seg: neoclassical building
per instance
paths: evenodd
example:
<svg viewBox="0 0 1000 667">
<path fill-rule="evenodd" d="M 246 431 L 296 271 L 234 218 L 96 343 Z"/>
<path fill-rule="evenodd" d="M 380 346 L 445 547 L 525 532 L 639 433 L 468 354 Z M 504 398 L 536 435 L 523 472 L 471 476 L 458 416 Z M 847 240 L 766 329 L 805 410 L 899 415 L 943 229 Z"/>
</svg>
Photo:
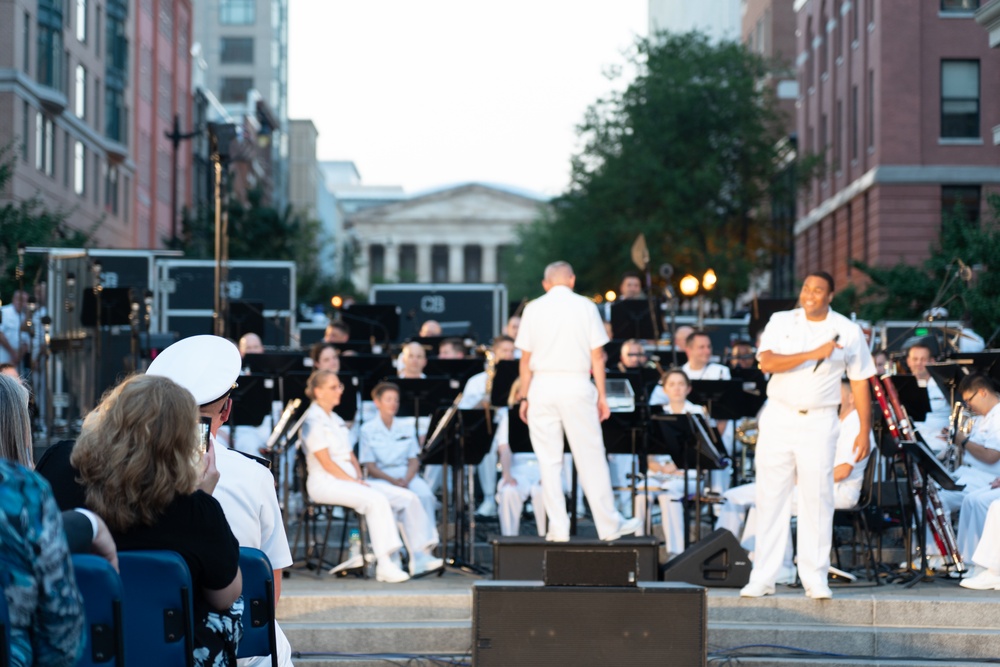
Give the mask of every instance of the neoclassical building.
<svg viewBox="0 0 1000 667">
<path fill-rule="evenodd" d="M 489 283 L 502 281 L 504 276 L 500 258 L 504 248 L 517 243 L 516 229 L 537 219 L 547 204 L 544 198 L 500 187 L 471 183 L 431 192 L 403 201 L 365 209 L 347 216 L 345 225 L 357 251 L 353 275 L 354 284 L 362 293 L 377 282 L 461 283 Z"/>
</svg>

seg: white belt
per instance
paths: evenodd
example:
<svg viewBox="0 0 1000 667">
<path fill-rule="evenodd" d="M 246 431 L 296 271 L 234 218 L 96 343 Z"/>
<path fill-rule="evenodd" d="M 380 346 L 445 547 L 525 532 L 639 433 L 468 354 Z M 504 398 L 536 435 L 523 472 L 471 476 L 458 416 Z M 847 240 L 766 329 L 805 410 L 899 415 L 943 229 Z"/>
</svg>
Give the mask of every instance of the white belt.
<svg viewBox="0 0 1000 667">
<path fill-rule="evenodd" d="M 824 406 L 804 408 L 799 408 L 782 403 L 779 401 L 775 401 L 775 404 L 785 410 L 802 416 L 822 414 L 830 412 L 836 412 L 840 406 L 835 405 L 831 406 Z"/>
</svg>

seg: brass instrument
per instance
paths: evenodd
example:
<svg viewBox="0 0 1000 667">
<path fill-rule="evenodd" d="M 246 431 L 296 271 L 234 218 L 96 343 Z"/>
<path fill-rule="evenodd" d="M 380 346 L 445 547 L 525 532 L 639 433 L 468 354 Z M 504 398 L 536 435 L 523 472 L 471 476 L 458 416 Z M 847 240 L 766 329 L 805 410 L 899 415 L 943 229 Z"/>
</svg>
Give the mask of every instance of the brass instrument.
<svg viewBox="0 0 1000 667">
<path fill-rule="evenodd" d="M 739 472 L 741 483 L 749 483 L 755 481 L 754 458 L 754 449 L 757 443 L 758 431 L 758 420 L 754 418 L 743 418 L 736 423 L 735 430 L 735 437 L 743 445 L 735 455 Z"/>
<path fill-rule="evenodd" d="M 485 345 L 480 347 L 486 359 L 486 366 L 485 370 L 486 376 L 485 390 L 486 394 L 483 402 L 483 406 L 486 413 L 486 423 L 487 431 L 491 436 L 493 433 L 493 420 L 491 402 L 492 389 L 496 374 L 496 365 L 497 361 L 496 356 L 491 347 Z"/>
<path fill-rule="evenodd" d="M 756 446 L 758 434 L 758 420 L 754 418 L 743 418 L 735 425 L 735 435 L 738 441 L 747 447 L 752 448 Z"/>
<path fill-rule="evenodd" d="M 967 437 L 971 431 L 974 421 L 974 417 L 968 409 L 964 408 L 962 402 L 956 401 L 953 406 L 949 419 L 949 425 L 946 446 L 939 457 L 950 473 L 954 473 L 963 464 L 964 444 L 960 446 L 956 442 L 957 436 L 960 432 Z"/>
</svg>

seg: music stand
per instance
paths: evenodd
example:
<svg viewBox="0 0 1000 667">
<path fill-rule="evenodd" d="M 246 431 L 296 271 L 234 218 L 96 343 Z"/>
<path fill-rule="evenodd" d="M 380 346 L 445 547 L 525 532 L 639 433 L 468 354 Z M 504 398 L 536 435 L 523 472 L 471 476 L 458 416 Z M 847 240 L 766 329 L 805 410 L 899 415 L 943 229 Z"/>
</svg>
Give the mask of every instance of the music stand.
<svg viewBox="0 0 1000 667">
<path fill-rule="evenodd" d="M 662 377 L 660 373 L 656 368 L 638 367 L 640 368 L 627 368 L 624 372 L 616 371 L 606 371 L 606 380 L 617 379 L 627 379 L 632 387 L 636 400 L 636 405 L 648 405 L 649 398 L 651 393 Z"/>
<path fill-rule="evenodd" d="M 350 341 L 366 341 L 381 340 L 387 344 L 399 340 L 400 308 L 392 304 L 354 304 L 341 310 L 341 318 L 350 328 Z"/>
<path fill-rule="evenodd" d="M 308 357 L 301 352 L 267 352 L 265 353 L 250 353 L 245 355 L 243 359 L 244 367 L 249 368 L 252 374 L 265 374 L 273 376 L 280 376 L 291 371 L 309 371 L 304 360 Z"/>
<path fill-rule="evenodd" d="M 923 422 L 931 409 L 927 389 L 920 386 L 916 377 L 912 375 L 895 375 L 884 379 L 884 381 L 891 381 L 896 390 L 901 404 L 912 422 Z"/>
<path fill-rule="evenodd" d="M 387 355 L 365 354 L 341 356 L 340 361 L 342 371 L 361 377 L 360 390 L 363 398 L 367 399 L 375 385 L 384 380 L 391 380 L 395 382 L 396 371 L 392 358 Z"/>
<path fill-rule="evenodd" d="M 994 383 L 1000 386 L 1000 352 L 978 352 L 976 353 L 959 353 L 950 357 L 954 360 L 961 361 L 969 360 L 973 365 L 976 372 L 986 375 L 992 379 Z"/>
<path fill-rule="evenodd" d="M 730 464 L 716 430 L 709 426 L 702 416 L 688 413 L 678 415 L 654 412 L 651 416 L 651 422 L 655 427 L 662 443 L 662 452 L 670 455 L 678 468 L 686 470 L 694 467 L 700 485 L 703 470 L 723 469 Z M 695 489 L 695 515 L 697 522 L 697 539 L 701 540 L 701 490 Z M 690 525 L 687 513 L 685 511 L 685 547 L 690 544 Z M 687 485 L 687 476 L 685 475 L 685 499 L 689 495 Z"/>
<path fill-rule="evenodd" d="M 647 450 L 646 439 L 648 420 L 648 407 L 637 405 L 635 411 L 621 412 L 612 412 L 609 418 L 601 423 L 602 436 L 607 454 L 619 454 L 630 455 L 631 469 L 629 487 L 632 508 L 634 508 L 636 495 L 638 474 L 645 471 Z"/>
<path fill-rule="evenodd" d="M 495 373 L 492 385 L 490 398 L 491 404 L 496 407 L 500 407 L 507 406 L 510 392 L 514 382 L 519 378 L 519 360 L 501 360 L 496 363 L 494 368 Z"/>
<path fill-rule="evenodd" d="M 341 353 L 341 356 L 351 356 L 357 354 L 373 354 L 372 345 L 370 341 L 349 341 L 347 342 L 330 343 Z"/>
<path fill-rule="evenodd" d="M 460 382 L 463 387 L 470 377 L 484 371 L 484 362 L 481 358 L 471 357 L 473 358 L 451 359 L 429 358 L 424 372 L 428 376 L 447 376 Z"/>
<path fill-rule="evenodd" d="M 623 339 L 655 340 L 659 338 L 659 326 L 654 324 L 655 314 L 660 311 L 658 302 L 652 306 L 652 317 L 650 303 L 645 299 L 629 299 L 612 303 L 610 316 L 613 339 Z"/>
<path fill-rule="evenodd" d="M 453 402 L 460 392 L 461 388 L 458 383 L 447 377 L 440 376 L 417 379 L 407 378 L 389 378 L 392 382 L 398 385 L 400 389 L 400 406 L 397 416 L 402 417 L 414 417 L 414 428 L 419 442 L 419 421 L 421 417 L 430 417 L 437 408 L 445 406 Z"/>
</svg>

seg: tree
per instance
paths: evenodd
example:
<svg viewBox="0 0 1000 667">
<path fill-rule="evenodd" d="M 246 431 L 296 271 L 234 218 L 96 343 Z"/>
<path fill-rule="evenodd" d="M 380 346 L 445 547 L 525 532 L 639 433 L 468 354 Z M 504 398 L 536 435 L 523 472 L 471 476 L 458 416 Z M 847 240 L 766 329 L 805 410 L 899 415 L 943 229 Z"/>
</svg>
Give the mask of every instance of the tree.
<svg viewBox="0 0 1000 667">
<path fill-rule="evenodd" d="M 842 312 L 855 312 L 863 319 L 871 321 L 919 319 L 932 305 L 945 305 L 953 320 L 968 315 L 973 327 L 988 339 L 1000 325 L 1000 301 L 995 297 L 1000 291 L 1000 197 L 993 195 L 988 199 L 990 216 L 980 224 L 971 223 L 958 214 L 945 216 L 939 242 L 932 247 L 930 256 L 921 267 L 900 262 L 890 267 L 874 267 L 855 260 L 854 266 L 866 274 L 871 282 L 862 292 L 852 288 L 844 289 L 835 300 L 834 307 Z M 959 261 L 974 269 L 971 280 L 965 281 L 961 275 Z"/>
<path fill-rule="evenodd" d="M 38 195 L 21 201 L 9 201 L 0 205 L 0 297 L 9 302 L 11 294 L 22 282 L 15 277 L 18 261 L 17 250 L 19 245 L 42 247 L 83 247 L 88 244 L 97 226 L 85 233 L 69 227 L 66 212 L 47 210 Z M 13 177 L 15 156 L 11 145 L 0 148 L 0 193 L 6 192 Z M 43 256 L 34 254 L 25 256 L 24 267 L 24 284 L 29 285 L 34 283 L 39 272 L 44 269 Z"/>
<path fill-rule="evenodd" d="M 784 137 L 774 95 L 758 82 L 769 72 L 766 62 L 737 43 L 713 44 L 700 33 L 661 34 L 654 39 L 639 39 L 628 58 L 638 75 L 625 89 L 598 100 L 588 110 L 578 132 L 583 148 L 573 159 L 570 189 L 554 200 L 550 213 L 521 231 L 521 250 L 511 291 L 515 295 L 535 292 L 543 266 L 554 259 L 566 259 L 574 265 L 582 291 L 599 291 L 616 284 L 620 273 L 631 266 L 628 249 L 639 232 L 646 235 L 653 263 L 671 262 L 678 277 L 688 272 L 699 274 L 711 266 L 719 276 L 719 296 L 734 296 L 747 288 L 750 274 L 767 260 L 773 250 L 769 224 L 758 224 L 756 220 L 782 170 L 779 141 Z"/>
</svg>

